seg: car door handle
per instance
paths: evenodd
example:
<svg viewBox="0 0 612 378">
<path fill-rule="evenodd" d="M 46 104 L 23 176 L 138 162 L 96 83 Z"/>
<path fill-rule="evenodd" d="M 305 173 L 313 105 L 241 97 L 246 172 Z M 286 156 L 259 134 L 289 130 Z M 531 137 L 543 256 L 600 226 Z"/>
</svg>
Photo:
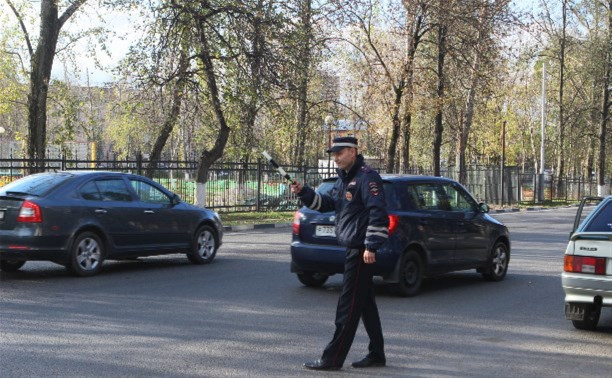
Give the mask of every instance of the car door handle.
<svg viewBox="0 0 612 378">
<path fill-rule="evenodd" d="M 154 214 L 154 211 L 152 210 L 144 210 L 144 213 L 147 214 Z"/>
<path fill-rule="evenodd" d="M 97 214 L 106 214 L 107 212 L 107 210 L 103 209 L 96 209 L 94 212 Z"/>
<path fill-rule="evenodd" d="M 419 224 L 424 225 L 428 224 L 428 220 L 424 219 L 418 219 L 417 222 Z"/>
<path fill-rule="evenodd" d="M 457 221 L 457 225 L 462 226 L 466 225 L 465 224 L 465 222 L 463 221 Z"/>
</svg>

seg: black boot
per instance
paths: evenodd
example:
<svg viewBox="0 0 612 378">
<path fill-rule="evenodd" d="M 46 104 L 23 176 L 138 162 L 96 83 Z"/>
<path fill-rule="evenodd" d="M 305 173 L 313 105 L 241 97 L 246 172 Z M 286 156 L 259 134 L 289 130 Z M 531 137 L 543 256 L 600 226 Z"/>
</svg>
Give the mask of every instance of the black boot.
<svg viewBox="0 0 612 378">
<path fill-rule="evenodd" d="M 385 359 L 381 359 L 373 358 L 369 356 L 367 356 L 360 361 L 356 361 L 351 364 L 355 368 L 380 367 L 385 367 L 386 363 Z"/>
<path fill-rule="evenodd" d="M 318 360 L 306 362 L 303 364 L 304 368 L 305 368 L 313 370 L 337 370 L 341 369 L 341 366 L 332 365 L 332 364 L 326 362 L 320 359 L 316 359 Z"/>
</svg>

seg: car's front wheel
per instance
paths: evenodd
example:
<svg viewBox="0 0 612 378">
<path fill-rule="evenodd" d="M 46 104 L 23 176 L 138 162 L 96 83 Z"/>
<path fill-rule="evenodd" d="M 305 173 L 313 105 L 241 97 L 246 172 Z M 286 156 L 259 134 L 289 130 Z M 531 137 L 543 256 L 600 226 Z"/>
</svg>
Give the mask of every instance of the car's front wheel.
<svg viewBox="0 0 612 378">
<path fill-rule="evenodd" d="M 573 305 L 583 307 L 584 312 L 584 316 L 583 320 L 572 320 L 574 327 L 581 330 L 595 330 L 597 326 L 600 317 L 601 311 L 601 307 L 594 304 L 585 303 L 583 304 L 575 304 Z"/>
<path fill-rule="evenodd" d="M 105 253 L 103 244 L 99 236 L 92 232 L 86 231 L 88 232 L 83 232 L 77 236 L 72 244 L 68 261 L 66 267 L 70 272 L 78 276 L 92 276 L 101 271 Z"/>
<path fill-rule="evenodd" d="M 487 265 L 482 273 L 484 278 L 489 281 L 498 281 L 502 280 L 505 276 L 507 272 L 510 257 L 510 253 L 508 247 L 502 242 L 497 242 L 494 246 L 492 250 L 488 260 Z"/>
<path fill-rule="evenodd" d="M 311 287 L 320 287 L 325 284 L 329 276 L 321 273 L 313 272 L 305 272 L 303 273 L 298 273 L 297 276 L 299 281 L 306 286 Z"/>
<path fill-rule="evenodd" d="M 0 260 L 0 269 L 1 271 L 10 272 L 14 272 L 19 270 L 26 262 L 26 261 L 9 260 L 3 259 L 5 260 Z"/>
<path fill-rule="evenodd" d="M 196 231 L 192 247 L 187 255 L 190 261 L 195 264 L 208 264 L 215 258 L 218 246 L 218 238 L 214 229 L 209 225 L 202 226 Z"/>
<path fill-rule="evenodd" d="M 399 269 L 399 282 L 394 287 L 395 291 L 398 295 L 408 297 L 417 295 L 420 289 L 424 273 L 424 264 L 419 254 L 413 250 L 409 250 L 401 257 Z"/>
</svg>

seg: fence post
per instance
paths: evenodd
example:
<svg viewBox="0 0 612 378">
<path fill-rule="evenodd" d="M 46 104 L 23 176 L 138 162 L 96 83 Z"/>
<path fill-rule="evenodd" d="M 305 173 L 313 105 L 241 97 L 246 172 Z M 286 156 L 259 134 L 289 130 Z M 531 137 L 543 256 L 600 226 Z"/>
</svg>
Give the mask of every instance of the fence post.
<svg viewBox="0 0 612 378">
<path fill-rule="evenodd" d="M 262 177 L 262 169 L 261 160 L 259 157 L 257 160 L 257 191 L 256 208 L 256 212 L 260 212 L 261 189 Z"/>
<path fill-rule="evenodd" d="M 554 181 L 554 177 L 555 176 L 551 175 L 550 186 L 550 200 L 552 204 L 554 196 L 553 195 Z"/>
<path fill-rule="evenodd" d="M 61 169 L 62 171 L 66 170 L 66 156 L 65 152 L 63 152 L 61 158 Z"/>
<path fill-rule="evenodd" d="M 13 173 L 13 150 L 11 147 L 10 154 L 10 168 L 9 170 L 10 174 L 10 178 L 12 181 Z"/>
<path fill-rule="evenodd" d="M 522 198 L 522 177 L 520 171 L 517 171 L 517 206 L 520 205 Z"/>
<path fill-rule="evenodd" d="M 140 151 L 138 151 L 136 155 L 137 169 L 138 175 L 141 175 L 142 167 L 142 155 Z"/>
</svg>

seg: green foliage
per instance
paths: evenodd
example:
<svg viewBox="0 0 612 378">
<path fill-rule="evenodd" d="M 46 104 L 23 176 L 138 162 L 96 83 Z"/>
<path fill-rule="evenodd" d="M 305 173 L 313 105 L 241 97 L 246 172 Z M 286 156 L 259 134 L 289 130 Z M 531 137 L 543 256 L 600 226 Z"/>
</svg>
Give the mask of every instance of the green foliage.
<svg viewBox="0 0 612 378">
<path fill-rule="evenodd" d="M 142 131 L 147 129 L 147 125 L 140 113 L 143 107 L 142 103 L 120 102 L 116 111 L 112 114 L 109 126 L 105 132 L 105 137 L 113 144 L 114 150 L 118 153 L 118 157 L 122 159 L 128 158 L 133 158 L 136 152 L 141 151 L 139 146 L 143 146 L 145 142 L 145 133 Z"/>
</svg>

